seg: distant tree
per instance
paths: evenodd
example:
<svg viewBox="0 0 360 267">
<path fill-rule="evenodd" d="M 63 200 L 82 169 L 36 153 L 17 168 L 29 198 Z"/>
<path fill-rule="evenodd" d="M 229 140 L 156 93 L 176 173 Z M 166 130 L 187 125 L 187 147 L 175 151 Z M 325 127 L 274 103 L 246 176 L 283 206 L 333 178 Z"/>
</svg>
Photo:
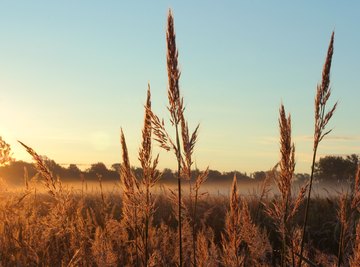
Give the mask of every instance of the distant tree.
<svg viewBox="0 0 360 267">
<path fill-rule="evenodd" d="M 114 163 L 113 165 L 112 163 L 111 170 L 116 172 L 117 173 L 121 172 L 120 171 L 121 164 L 119 163 Z"/>
<path fill-rule="evenodd" d="M 359 161 L 359 156 L 354 154 L 345 157 L 335 156 L 328 156 L 321 158 L 315 165 L 315 176 L 318 181 L 323 182 L 346 182 L 353 178 L 355 174 L 356 168 Z"/>
<path fill-rule="evenodd" d="M 119 174 L 113 170 L 109 170 L 104 163 L 100 162 L 92 164 L 91 164 L 90 168 L 86 170 L 85 175 L 86 179 L 97 181 L 98 179 L 98 175 L 100 175 L 101 176 L 103 181 L 118 181 L 119 177 Z"/>
<path fill-rule="evenodd" d="M 238 179 L 238 181 L 242 181 L 247 182 L 252 180 L 247 174 L 246 172 L 243 173 L 241 172 L 236 171 L 231 173 L 235 174 L 236 174 L 236 175 Z M 232 177 L 234 176 L 233 174 Z"/>
<path fill-rule="evenodd" d="M 92 173 L 104 174 L 107 173 L 108 170 L 105 164 L 101 162 L 99 162 L 97 163 L 91 164 L 90 168 L 87 171 L 87 172 Z"/>
<path fill-rule="evenodd" d="M 178 181 L 175 178 L 174 174 L 172 170 L 168 168 L 164 168 L 161 173 L 161 177 L 160 182 L 163 183 L 174 183 Z"/>
<path fill-rule="evenodd" d="M 256 181 L 263 181 L 266 177 L 267 173 L 266 175 L 266 172 L 262 171 L 257 171 L 253 173 L 253 177 L 255 180 Z"/>
<path fill-rule="evenodd" d="M 80 177 L 81 171 L 77 166 L 76 164 L 70 164 L 68 168 L 67 169 L 68 176 L 72 178 L 76 178 Z"/>
<path fill-rule="evenodd" d="M 143 171 L 142 168 L 138 167 L 133 167 L 132 169 L 134 173 L 136 178 L 139 179 L 139 177 L 143 177 L 142 176 Z"/>
<path fill-rule="evenodd" d="M 33 164 L 21 161 L 11 161 L 9 165 L 1 166 L 0 169 L 0 177 L 2 177 L 7 183 L 17 185 L 23 184 L 24 180 L 24 168 L 26 168 L 27 169 L 29 178 L 31 178 L 36 175 L 36 171 L 33 165 Z"/>
<path fill-rule="evenodd" d="M 238 182 L 242 182 L 251 181 L 251 178 L 246 175 L 246 173 L 242 173 L 237 171 L 233 171 L 231 172 L 223 172 L 221 176 L 221 180 L 224 181 L 232 181 L 234 177 L 234 175 L 236 175 Z"/>
<path fill-rule="evenodd" d="M 355 154 L 351 154 L 351 155 L 346 156 L 346 160 L 350 162 L 351 164 L 351 166 L 355 166 L 354 168 L 354 172 L 356 171 L 356 167 L 359 163 L 360 162 L 360 158 L 359 155 Z"/>
<path fill-rule="evenodd" d="M 3 140 L 1 136 L 0 137 L 0 166 L 6 165 L 10 163 L 13 160 L 11 156 L 11 150 L 10 145 Z"/>
<path fill-rule="evenodd" d="M 219 171 L 215 170 L 209 170 L 207 181 L 210 182 L 215 181 L 219 181 L 217 180 L 221 179 L 222 175 Z"/>
<path fill-rule="evenodd" d="M 307 173 L 297 173 L 296 175 L 295 173 L 295 178 L 297 182 L 302 183 L 309 181 L 310 177 L 311 176 Z"/>
<path fill-rule="evenodd" d="M 200 170 L 196 168 L 195 169 L 191 171 L 191 180 L 194 181 L 195 181 L 198 176 L 199 176 L 200 172 Z"/>
<path fill-rule="evenodd" d="M 53 160 L 49 158 L 46 156 L 41 156 L 46 165 L 53 174 L 55 176 L 59 176 L 61 179 L 66 173 L 66 169 L 57 163 Z"/>
</svg>

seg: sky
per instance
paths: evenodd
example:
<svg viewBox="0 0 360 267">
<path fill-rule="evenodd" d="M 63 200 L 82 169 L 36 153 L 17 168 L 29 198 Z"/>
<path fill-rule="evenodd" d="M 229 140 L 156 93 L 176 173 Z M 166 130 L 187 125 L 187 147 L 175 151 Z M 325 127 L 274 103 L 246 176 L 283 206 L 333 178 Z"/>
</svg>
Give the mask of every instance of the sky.
<svg viewBox="0 0 360 267">
<path fill-rule="evenodd" d="M 282 102 L 291 116 L 297 163 L 296 172 L 309 172 L 311 165 L 314 124 L 314 98 L 317 83 L 321 81 L 321 72 L 332 31 L 335 31 L 334 53 L 331 74 L 332 94 L 328 104 L 340 103 L 328 127 L 334 131 L 320 144 L 318 156 L 360 154 L 360 131 L 359 116 L 360 82 L 358 78 L 360 67 L 360 16 L 360 1 L 300 1 L 155 1 L 36 1 L 0 1 L 0 135 L 11 145 L 14 158 L 31 162 L 30 157 L 17 141 L 22 141 L 36 151 L 62 164 L 76 163 L 82 168 L 96 162 L 103 162 L 108 165 L 121 161 L 120 128 L 124 130 L 132 165 L 139 166 L 137 156 L 140 143 L 147 84 L 151 84 L 153 111 L 162 117 L 172 133 L 167 112 L 167 86 L 165 33 L 168 8 L 173 9 L 181 73 L 180 88 L 186 107 L 185 115 L 192 130 L 200 123 L 199 139 L 194 151 L 194 162 L 199 169 L 209 168 L 224 171 L 237 170 L 248 173 L 272 168 L 279 159 L 278 109 Z M 174 153 L 161 151 L 154 142 L 154 153 L 160 153 L 160 168 L 175 168 L 176 164 Z"/>
</svg>

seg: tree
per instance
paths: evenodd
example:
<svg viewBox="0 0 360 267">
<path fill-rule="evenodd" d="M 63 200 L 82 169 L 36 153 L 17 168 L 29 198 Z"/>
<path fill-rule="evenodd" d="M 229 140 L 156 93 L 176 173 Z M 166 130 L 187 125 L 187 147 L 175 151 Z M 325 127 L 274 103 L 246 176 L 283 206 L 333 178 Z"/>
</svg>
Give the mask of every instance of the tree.
<svg viewBox="0 0 360 267">
<path fill-rule="evenodd" d="M 358 162 L 359 162 L 359 156 L 354 154 L 345 157 L 337 156 L 328 156 L 321 158 L 315 165 L 315 169 L 314 174 L 318 181 L 323 182 L 338 182 L 336 183 L 346 182 L 353 179 L 354 177 Z"/>
<path fill-rule="evenodd" d="M 175 178 L 174 174 L 171 169 L 167 168 L 166 168 L 162 171 L 162 175 L 161 178 L 162 182 L 168 183 L 172 183 L 172 182 L 176 181 Z"/>
<path fill-rule="evenodd" d="M 70 164 L 68 168 L 67 167 L 67 171 L 70 176 L 70 177 L 75 178 L 75 177 L 78 178 L 80 176 L 81 172 L 81 171 L 77 166 L 76 164 Z"/>
<path fill-rule="evenodd" d="M 92 164 L 91 164 L 90 168 L 86 171 L 89 173 L 103 175 L 108 173 L 108 170 L 105 164 L 101 162 L 96 163 Z"/>
<path fill-rule="evenodd" d="M 295 180 L 301 184 L 306 182 L 310 180 L 310 175 L 307 173 L 299 173 L 295 174 Z"/>
<path fill-rule="evenodd" d="M 10 145 L 3 140 L 1 136 L 0 137 L 0 166 L 6 165 L 10 163 L 12 160 L 11 154 L 11 150 Z"/>
<path fill-rule="evenodd" d="M 28 177 L 31 179 L 36 173 L 36 171 L 33 165 L 33 164 L 21 161 L 11 161 L 9 165 L 0 166 L 0 175 L 2 179 L 3 177 L 8 184 L 18 185 L 22 185 L 24 182 L 24 169 L 26 168 L 28 172 Z"/>
<path fill-rule="evenodd" d="M 92 164 L 91 164 L 90 168 L 86 170 L 85 177 L 86 179 L 91 180 L 96 180 L 100 179 L 97 177 L 100 175 L 102 179 L 102 181 L 113 181 L 119 179 L 119 174 L 113 170 L 109 170 L 104 163 L 100 162 Z"/>
<path fill-rule="evenodd" d="M 53 160 L 49 158 L 46 156 L 41 156 L 46 165 L 49 169 L 54 175 L 54 176 L 58 176 L 63 177 L 66 170 L 60 165 Z"/>
<path fill-rule="evenodd" d="M 257 181 L 263 181 L 266 177 L 267 176 L 266 172 L 262 171 L 257 171 L 253 173 L 253 178 Z"/>
<path fill-rule="evenodd" d="M 121 164 L 119 163 L 114 163 L 113 165 L 112 163 L 111 170 L 117 172 L 115 173 L 120 173 Z"/>
</svg>

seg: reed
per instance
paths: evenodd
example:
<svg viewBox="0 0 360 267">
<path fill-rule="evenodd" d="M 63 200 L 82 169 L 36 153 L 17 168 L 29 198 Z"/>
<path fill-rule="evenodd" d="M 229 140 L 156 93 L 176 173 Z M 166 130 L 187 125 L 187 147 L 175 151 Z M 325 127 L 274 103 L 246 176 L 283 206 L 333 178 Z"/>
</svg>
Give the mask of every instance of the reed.
<svg viewBox="0 0 360 267">
<path fill-rule="evenodd" d="M 338 104 L 336 102 L 328 112 L 327 109 L 327 102 L 330 97 L 331 93 L 330 82 L 330 73 L 333 53 L 334 37 L 334 31 L 331 36 L 326 58 L 323 68 L 322 75 L 322 79 L 321 83 L 317 85 L 315 100 L 315 124 L 313 148 L 313 154 L 309 187 L 307 196 L 304 220 L 302 227 L 302 234 L 299 267 L 301 266 L 302 259 L 306 236 L 308 219 L 310 203 L 314 174 L 315 164 L 318 147 L 320 143 L 326 135 L 327 135 L 333 130 L 326 130 L 327 125 L 334 113 Z"/>
<path fill-rule="evenodd" d="M 194 148 L 197 142 L 199 125 L 191 134 L 184 113 L 184 106 L 179 87 L 178 51 L 176 46 L 173 14 L 170 9 L 167 19 L 166 39 L 167 43 L 168 99 L 168 109 L 174 136 L 170 135 L 163 121 L 152 112 L 150 84 L 147 89 L 141 144 L 137 155 L 143 172 L 135 172 L 131 165 L 124 133 L 121 128 L 120 137 L 122 160 L 119 174 L 122 186 L 122 195 L 107 192 L 99 175 L 99 191 L 90 193 L 85 189 L 86 183 L 82 176 L 81 190 L 68 189 L 52 172 L 45 160 L 30 147 L 18 141 L 33 158 L 35 168 L 38 173 L 35 178 L 29 178 L 28 171 L 24 169 L 24 187 L 16 192 L 10 192 L 4 181 L 0 186 L 0 266 L 165 266 L 322 266 L 357 266 L 360 261 L 360 164 L 357 169 L 351 191 L 341 194 L 339 199 L 312 199 L 311 205 L 314 209 L 309 209 L 316 156 L 319 144 L 330 131 L 325 128 L 335 112 L 337 103 L 327 112 L 327 102 L 330 97 L 330 71 L 333 51 L 334 33 L 332 34 L 322 74 L 322 82 L 318 85 L 315 100 L 315 125 L 312 169 L 309 183 L 302 186 L 296 196 L 293 191 L 295 167 L 295 147 L 292 141 L 291 115 L 287 115 L 283 104 L 279 108 L 280 160 L 268 174 L 258 196 L 251 198 L 239 194 L 237 177 L 234 175 L 229 198 L 207 196 L 201 189 L 209 173 L 208 167 L 204 172 L 192 172 Z M 153 190 L 162 175 L 158 169 L 159 155 L 153 156 L 152 142 L 154 138 L 164 150 L 174 152 L 177 164 L 177 190 L 170 189 L 157 195 Z M 0 165 L 10 163 L 12 159 L 10 146 L 0 136 Z M 316 234 L 323 240 L 307 239 L 308 228 L 314 229 L 316 224 L 325 224 Z M 36 191 L 37 176 L 41 176 L 49 195 Z M 272 198 L 267 197 L 272 179 L 280 193 Z M 182 194 L 184 180 L 189 184 L 189 195 Z M 321 242 L 326 243 L 326 247 L 321 247 Z M 331 249 L 328 240 L 333 244 Z M 333 227 L 332 222 L 338 225 Z"/>
<path fill-rule="evenodd" d="M 130 254 L 131 259 L 136 259 L 131 263 L 136 266 L 140 266 L 139 243 L 139 218 L 138 213 L 139 201 L 138 194 L 139 184 L 133 172 L 132 173 L 127 147 L 125 138 L 122 128 L 121 133 L 120 140 L 122 148 L 122 163 L 120 169 L 120 176 L 123 188 L 123 208 L 122 212 L 123 216 L 122 220 L 128 232 L 128 239 L 131 245 Z"/>
<path fill-rule="evenodd" d="M 353 254 L 350 259 L 350 266 L 356 266 L 360 261 L 360 221 L 358 221 L 356 228 L 355 236 L 355 240 L 354 245 Z"/>
<path fill-rule="evenodd" d="M 350 244 L 356 243 L 356 238 L 354 243 L 353 236 L 356 231 L 356 219 L 359 215 L 360 203 L 360 165 L 358 165 L 354 178 L 354 182 L 350 193 L 347 192 L 340 194 L 339 201 L 339 206 L 337 211 L 337 215 L 340 227 L 338 243 L 337 266 L 341 266 L 342 264 L 347 266 L 349 263 L 349 259 L 353 249 Z M 354 248 L 356 252 L 356 244 Z"/>
<path fill-rule="evenodd" d="M 234 176 L 230 194 L 230 209 L 226 214 L 224 231 L 221 238 L 221 249 L 222 247 L 221 261 L 224 266 L 262 266 L 267 263 L 271 248 L 266 232 L 253 223 L 250 213 L 248 204 L 245 198 L 240 198 L 237 187 L 237 183 L 236 176 Z"/>
<path fill-rule="evenodd" d="M 57 192 L 59 191 L 61 186 L 61 182 L 55 178 L 47 166 L 44 160 L 30 147 L 26 145 L 20 141 L 18 141 L 26 150 L 32 157 L 35 162 L 35 167 L 39 174 L 43 177 L 45 181 L 45 185 L 48 189 L 50 194 L 55 197 Z"/>
<path fill-rule="evenodd" d="M 170 121 L 175 130 L 175 134 L 174 138 L 171 137 L 165 127 L 164 120 L 160 120 L 152 111 L 150 114 L 154 135 L 156 140 L 162 148 L 168 151 L 172 150 L 175 155 L 177 163 L 177 170 L 176 174 L 177 178 L 177 211 L 178 229 L 179 251 L 179 266 L 183 266 L 183 232 L 182 234 L 183 215 L 182 215 L 184 207 L 182 203 L 182 179 L 190 180 L 191 168 L 192 162 L 191 158 L 197 138 L 197 133 L 199 126 L 197 126 L 191 136 L 189 133 L 188 124 L 184 116 L 184 110 L 183 99 L 181 96 L 179 86 L 180 72 L 178 66 L 178 53 L 176 45 L 176 40 L 173 15 L 171 10 L 169 10 L 167 21 L 167 30 L 166 34 L 167 48 L 167 61 L 168 83 L 168 110 L 170 114 Z M 195 226 L 193 226 L 193 243 L 194 263 L 196 266 L 196 241 Z M 191 187 L 189 192 L 192 192 Z M 193 219 L 193 224 L 195 223 Z"/>
<path fill-rule="evenodd" d="M 168 14 L 167 32 L 166 36 L 167 44 L 167 59 L 168 81 L 168 89 L 169 109 L 171 117 L 171 123 L 174 125 L 176 133 L 175 139 L 176 141 L 175 153 L 177 161 L 178 197 L 178 222 L 179 244 L 179 266 L 182 267 L 183 266 L 182 259 L 183 258 L 182 253 L 183 248 L 182 247 L 182 210 L 181 201 L 182 203 L 181 194 L 181 167 L 182 163 L 179 130 L 179 124 L 182 116 L 183 110 L 183 101 L 180 97 L 179 84 L 180 72 L 178 68 L 178 52 L 176 47 L 174 25 L 174 21 L 171 9 Z"/>
<path fill-rule="evenodd" d="M 142 133 L 142 144 L 139 150 L 139 154 L 138 158 L 141 164 L 142 168 L 141 186 L 139 192 L 140 201 L 144 204 L 141 215 L 141 222 L 142 226 L 140 230 L 141 231 L 142 243 L 141 247 L 143 258 L 142 262 L 144 266 L 148 266 L 150 257 L 153 250 L 151 242 L 154 237 L 154 231 L 152 228 L 153 216 L 155 212 L 155 201 L 151 191 L 161 177 L 160 173 L 157 169 L 159 154 L 153 160 L 152 155 L 152 128 L 150 112 L 151 114 L 151 96 L 150 85 L 148 85 L 147 96 L 145 107 L 144 123 Z"/>
<path fill-rule="evenodd" d="M 222 252 L 223 250 L 222 263 L 226 266 L 243 266 L 245 259 L 245 255 L 241 254 L 240 251 L 241 238 L 240 231 L 240 212 L 239 197 L 237 188 L 237 184 L 236 175 L 234 177 L 230 193 L 230 209 L 226 216 L 225 230 L 222 236 Z"/>
<path fill-rule="evenodd" d="M 296 265 L 295 255 L 297 253 L 292 245 L 292 241 L 294 236 L 294 232 L 295 228 L 293 222 L 293 218 L 298 212 L 300 206 L 304 199 L 307 186 L 307 184 L 301 188 L 297 197 L 293 198 L 292 193 L 292 189 L 295 167 L 295 147 L 292 142 L 291 133 L 291 116 L 286 116 L 285 108 L 281 104 L 279 112 L 280 144 L 280 155 L 279 170 L 278 172 L 274 171 L 273 175 L 276 185 L 280 192 L 280 198 L 275 198 L 272 204 L 267 206 L 266 212 L 272 219 L 279 234 L 280 234 L 281 246 L 281 266 Z"/>
</svg>

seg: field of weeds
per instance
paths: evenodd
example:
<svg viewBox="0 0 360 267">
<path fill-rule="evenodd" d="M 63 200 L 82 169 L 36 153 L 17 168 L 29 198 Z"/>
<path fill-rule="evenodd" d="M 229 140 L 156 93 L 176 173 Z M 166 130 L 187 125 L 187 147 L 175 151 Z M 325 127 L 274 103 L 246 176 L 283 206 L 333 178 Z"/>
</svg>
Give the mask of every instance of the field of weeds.
<svg viewBox="0 0 360 267">
<path fill-rule="evenodd" d="M 355 172 L 351 190 L 331 198 L 317 198 L 312 195 L 315 159 L 320 142 L 331 132 L 326 127 L 337 107 L 336 103 L 328 107 L 330 96 L 330 72 L 333 52 L 334 32 L 331 37 L 322 74 L 322 80 L 316 88 L 313 158 L 310 178 L 295 195 L 292 189 L 295 166 L 295 149 L 291 134 L 291 116 L 286 114 L 284 105 L 279 106 L 280 160 L 268 174 L 257 195 L 249 197 L 239 196 L 237 180 L 235 175 L 228 197 L 208 195 L 200 189 L 206 181 L 208 170 L 199 173 L 196 177 L 192 177 L 193 154 L 197 140 L 199 125 L 191 133 L 185 116 L 183 99 L 179 87 L 180 72 L 178 68 L 178 53 L 176 45 L 173 14 L 169 10 L 166 37 L 167 44 L 168 104 L 170 123 L 167 124 L 152 111 L 150 84 L 147 91 L 142 141 L 138 156 L 142 171 L 140 177 L 135 175 L 130 162 L 124 134 L 121 130 L 122 161 L 119 175 L 122 188 L 121 192 L 105 192 L 100 181 L 99 193 L 89 193 L 85 190 L 74 191 L 65 187 L 59 178 L 54 176 L 36 151 L 26 144 L 20 142 L 30 155 L 48 193 L 38 193 L 25 172 L 25 188 L 17 192 L 0 192 L 0 266 L 335 266 L 360 266 L 360 168 Z M 152 154 L 153 141 L 166 150 L 172 152 L 177 163 L 176 177 L 177 189 L 168 189 L 162 194 L 154 194 L 153 190 L 162 176 L 158 169 L 158 156 Z M 1 164 L 10 160 L 10 147 L 1 139 Z M 269 198 L 269 189 L 273 182 L 279 193 Z"/>
<path fill-rule="evenodd" d="M 94 193 L 64 190 L 57 192 L 55 196 L 36 192 L 31 185 L 16 192 L 0 192 L 0 209 L 1 221 L 0 256 L 2 266 L 145 266 L 145 236 L 144 229 L 146 216 L 142 207 L 135 207 L 137 218 L 130 218 L 124 213 L 121 192 L 105 193 Z M 238 200 L 235 190 L 230 197 L 205 195 L 197 204 L 195 256 L 197 266 L 235 266 L 236 254 L 241 261 L 238 266 L 276 266 L 280 264 L 282 244 L 280 235 L 272 217 L 267 214 L 267 207 L 271 207 L 275 200 L 264 195 L 260 200 L 261 193 L 258 197 L 246 197 Z M 337 263 L 339 240 L 342 225 L 338 213 L 342 205 L 337 198 L 326 199 L 315 197 L 309 212 L 309 242 L 306 247 L 307 258 L 317 266 L 331 266 Z M 176 208 L 169 194 L 154 195 L 154 204 L 148 229 L 148 266 L 176 266 L 179 262 L 177 220 L 175 214 Z M 184 266 L 194 266 L 192 224 L 188 212 L 192 201 L 187 198 L 182 200 L 184 205 L 183 236 Z M 301 226 L 305 208 L 303 204 L 292 221 L 292 225 Z M 344 252 L 353 255 L 353 246 L 358 246 L 351 237 L 347 236 L 351 241 Z M 233 241 L 234 245 L 228 243 L 232 234 L 239 234 L 238 238 Z M 238 246 L 238 252 L 231 251 L 233 245 Z M 302 265 L 309 266 L 308 262 Z M 136 225 L 135 229 L 131 224 Z"/>
</svg>

